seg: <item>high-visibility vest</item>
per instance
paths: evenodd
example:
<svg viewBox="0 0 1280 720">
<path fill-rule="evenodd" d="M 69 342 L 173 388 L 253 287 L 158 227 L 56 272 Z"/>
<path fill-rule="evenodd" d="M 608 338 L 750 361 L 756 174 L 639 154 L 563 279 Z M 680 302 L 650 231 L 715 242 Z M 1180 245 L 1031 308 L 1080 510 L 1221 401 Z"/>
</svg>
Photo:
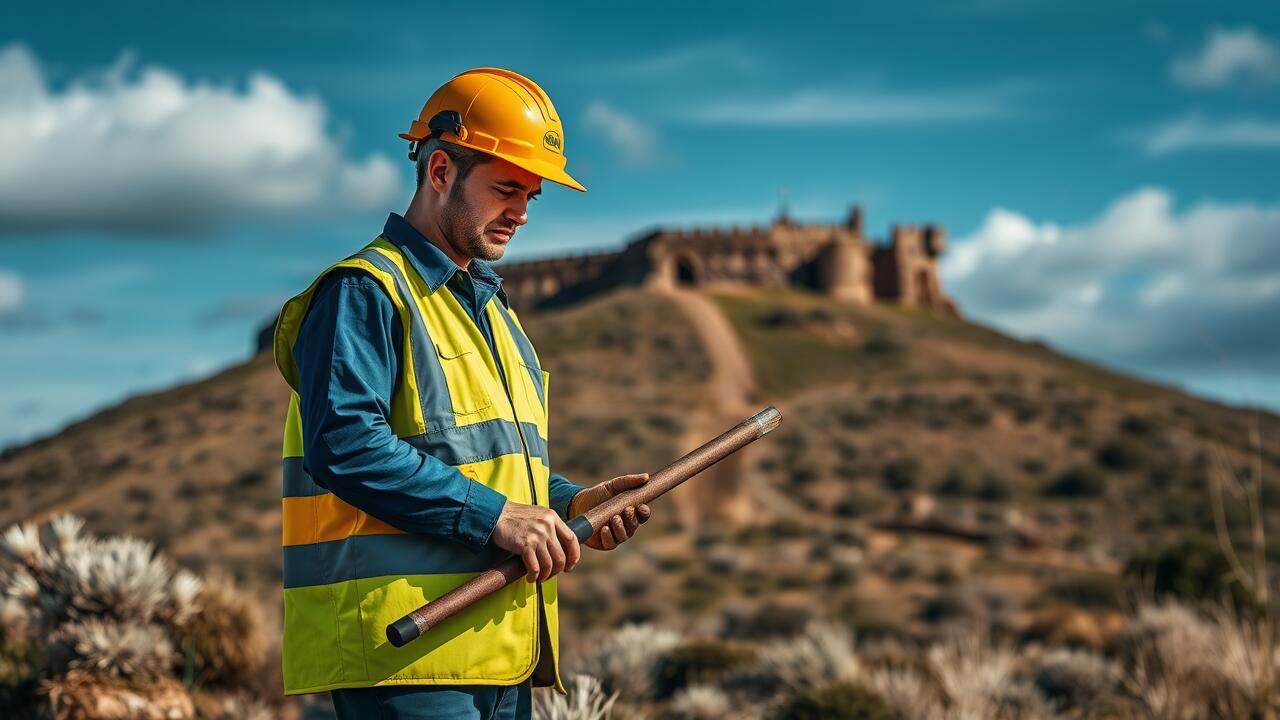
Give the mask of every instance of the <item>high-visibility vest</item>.
<svg viewBox="0 0 1280 720">
<path fill-rule="evenodd" d="M 556 577 L 534 584 L 523 577 L 398 649 L 386 639 L 387 625 L 487 569 L 508 554 L 491 545 L 478 555 L 456 541 L 403 532 L 343 501 L 311 480 L 305 469 L 297 371 L 292 351 L 314 291 L 324 276 L 337 267 L 361 268 L 379 282 L 394 303 L 404 332 L 399 376 L 387 421 L 394 434 L 516 502 L 550 507 L 547 408 L 549 380 L 515 314 L 495 297 L 484 306 L 501 371 L 481 331 L 447 286 L 433 291 L 397 246 L 380 235 L 358 252 L 326 269 L 305 291 L 285 302 L 273 338 L 276 364 L 292 390 L 284 434 L 283 533 L 284 634 L 282 652 L 286 695 L 380 685 L 517 684 L 539 669 L 535 684 L 551 684 L 560 692 Z"/>
</svg>

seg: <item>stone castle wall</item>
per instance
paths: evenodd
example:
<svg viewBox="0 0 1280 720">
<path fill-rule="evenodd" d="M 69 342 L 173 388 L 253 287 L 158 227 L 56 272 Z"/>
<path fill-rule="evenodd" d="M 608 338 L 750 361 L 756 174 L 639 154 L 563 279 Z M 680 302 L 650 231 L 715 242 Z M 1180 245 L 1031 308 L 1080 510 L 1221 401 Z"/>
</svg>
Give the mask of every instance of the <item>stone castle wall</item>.
<svg viewBox="0 0 1280 720">
<path fill-rule="evenodd" d="M 621 251 L 500 264 L 497 268 L 511 301 L 519 309 L 565 304 L 623 285 L 647 287 L 704 287 L 744 285 L 766 288 L 801 287 L 823 292 L 841 300 L 864 304 L 879 299 L 956 315 L 958 309 L 942 290 L 937 262 L 945 247 L 945 230 L 937 225 L 894 225 L 888 243 L 872 243 L 863 234 L 861 211 L 855 206 L 844 224 L 797 224 L 783 213 L 769 226 L 693 228 L 686 230 L 655 229 L 638 236 Z"/>
</svg>

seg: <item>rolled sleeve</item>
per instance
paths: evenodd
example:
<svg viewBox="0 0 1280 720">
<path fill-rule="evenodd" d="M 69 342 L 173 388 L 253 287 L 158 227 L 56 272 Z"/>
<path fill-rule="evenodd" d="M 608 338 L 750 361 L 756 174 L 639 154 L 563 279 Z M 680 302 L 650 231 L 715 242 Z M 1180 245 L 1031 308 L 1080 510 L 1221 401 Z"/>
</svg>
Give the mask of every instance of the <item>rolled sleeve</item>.
<svg viewBox="0 0 1280 720">
<path fill-rule="evenodd" d="M 304 462 L 314 481 L 340 499 L 401 530 L 453 540 L 478 553 L 488 541 L 506 499 L 504 495 L 468 477 L 449 464 L 409 444 L 394 433 L 388 423 L 392 396 L 398 378 L 402 328 L 397 311 L 380 284 L 366 273 L 354 270 L 336 270 L 318 287 L 292 352 L 299 370 L 299 400 L 303 426 Z"/>
</svg>

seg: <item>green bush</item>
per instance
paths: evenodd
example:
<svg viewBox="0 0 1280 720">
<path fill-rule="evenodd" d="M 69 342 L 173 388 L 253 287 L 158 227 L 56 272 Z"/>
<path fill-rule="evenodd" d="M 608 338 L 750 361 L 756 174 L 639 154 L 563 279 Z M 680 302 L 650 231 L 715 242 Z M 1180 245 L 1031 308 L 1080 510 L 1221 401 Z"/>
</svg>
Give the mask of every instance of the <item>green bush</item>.
<svg viewBox="0 0 1280 720">
<path fill-rule="evenodd" d="M 1057 477 L 1045 490 L 1046 494 L 1052 496 L 1076 498 L 1091 498 L 1103 496 L 1106 489 L 1106 476 L 1095 468 L 1077 466 L 1067 470 Z"/>
<path fill-rule="evenodd" d="M 1146 447 L 1140 443 L 1126 438 L 1119 438 L 1108 442 L 1098 449 L 1096 455 L 1097 462 L 1104 467 L 1119 471 L 1126 471 L 1135 470 L 1147 465 L 1149 461 L 1149 454 Z"/>
<path fill-rule="evenodd" d="M 947 405 L 947 412 L 967 425 L 975 427 L 983 427 L 989 424 L 992 417 L 992 411 L 973 397 L 966 395 L 951 399 Z"/>
<path fill-rule="evenodd" d="M 853 720 L 894 720 L 899 716 L 881 697 L 860 684 L 848 683 L 837 683 L 794 694 L 781 705 L 775 717 L 779 720 L 827 720 L 833 718 Z"/>
<path fill-rule="evenodd" d="M 695 572 L 686 576 L 681 591 L 681 595 L 678 602 L 681 608 L 688 611 L 694 611 L 707 608 L 714 604 L 722 598 L 725 581 L 719 576 L 703 572 Z"/>
<path fill-rule="evenodd" d="M 1149 418 L 1133 415 L 1129 415 L 1124 418 L 1120 425 L 1120 431 L 1124 434 L 1139 438 L 1149 438 L 1155 435 L 1159 427 L 1157 423 Z"/>
<path fill-rule="evenodd" d="M 1239 608 L 1249 606 L 1248 594 L 1233 578 L 1230 568 L 1216 539 L 1208 535 L 1196 534 L 1184 538 L 1172 544 L 1137 554 L 1126 566 L 1124 576 L 1140 586 L 1151 586 L 1156 597 L 1172 596 L 1187 602 L 1219 602 L 1225 598 L 1233 600 Z"/>
<path fill-rule="evenodd" d="M 779 328 L 797 327 L 803 325 L 806 317 L 798 310 L 784 305 L 776 305 L 760 317 L 760 323 L 766 327 Z"/>
<path fill-rule="evenodd" d="M 770 601 L 756 611 L 745 626 L 741 628 L 741 637 L 755 639 L 771 637 L 796 635 L 802 632 L 812 616 L 811 609 L 794 605 L 786 605 Z"/>
<path fill-rule="evenodd" d="M 789 472 L 791 482 L 800 485 L 807 485 L 815 481 L 820 477 L 820 473 L 817 467 L 813 464 L 809 462 L 801 462 L 791 467 Z"/>
<path fill-rule="evenodd" d="M 1036 458 L 1027 458 L 1021 462 L 1021 467 L 1024 472 L 1031 475 L 1038 475 L 1044 472 L 1046 468 L 1046 464 L 1042 459 Z"/>
<path fill-rule="evenodd" d="M 962 497 L 969 496 L 973 491 L 974 484 L 971 472 L 966 467 L 958 466 L 951 466 L 942 480 L 935 488 L 936 493 L 943 496 Z"/>
<path fill-rule="evenodd" d="M 862 351 L 872 355 L 897 355 L 906 349 L 906 343 L 897 335 L 885 328 L 879 328 L 862 344 Z"/>
<path fill-rule="evenodd" d="M 837 516 L 848 518 L 873 514 L 883 508 L 885 500 L 878 496 L 853 488 L 837 501 L 834 511 Z"/>
<path fill-rule="evenodd" d="M 991 397 L 993 402 L 1011 413 L 1019 423 L 1025 424 L 1034 420 L 1042 415 L 1044 410 L 1040 402 L 1031 397 L 1012 390 L 1003 390 L 992 393 Z"/>
<path fill-rule="evenodd" d="M 896 459 L 886 464 L 883 473 L 885 485 L 890 489 L 897 491 L 914 489 L 918 484 L 921 468 L 918 460 L 911 457 Z"/>
<path fill-rule="evenodd" d="M 977 497 L 984 500 L 995 501 L 1006 500 L 1011 496 L 1012 492 L 1011 484 L 1005 477 L 994 472 L 988 472 L 984 476 L 976 492 Z"/>
<path fill-rule="evenodd" d="M 1044 592 L 1045 596 L 1055 601 L 1080 607 L 1121 610 L 1125 609 L 1126 594 L 1124 584 L 1121 578 L 1101 573 L 1068 574 L 1051 582 Z"/>
<path fill-rule="evenodd" d="M 754 659 L 755 653 L 752 648 L 710 639 L 687 642 L 675 648 L 666 656 L 659 661 L 657 671 L 657 690 L 659 697 L 666 698 L 693 684 L 714 683 L 730 671 L 745 665 Z"/>
</svg>

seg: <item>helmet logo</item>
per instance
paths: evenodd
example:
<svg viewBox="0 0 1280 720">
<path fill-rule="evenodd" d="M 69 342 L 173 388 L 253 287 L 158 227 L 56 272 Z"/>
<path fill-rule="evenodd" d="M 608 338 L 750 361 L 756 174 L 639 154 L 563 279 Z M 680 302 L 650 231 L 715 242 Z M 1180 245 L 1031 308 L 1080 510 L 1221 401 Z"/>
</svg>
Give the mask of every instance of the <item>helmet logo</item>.
<svg viewBox="0 0 1280 720">
<path fill-rule="evenodd" d="M 554 130 L 548 130 L 543 137 L 543 143 L 545 148 L 557 153 L 562 153 L 561 144 L 561 138 L 558 132 Z"/>
</svg>

